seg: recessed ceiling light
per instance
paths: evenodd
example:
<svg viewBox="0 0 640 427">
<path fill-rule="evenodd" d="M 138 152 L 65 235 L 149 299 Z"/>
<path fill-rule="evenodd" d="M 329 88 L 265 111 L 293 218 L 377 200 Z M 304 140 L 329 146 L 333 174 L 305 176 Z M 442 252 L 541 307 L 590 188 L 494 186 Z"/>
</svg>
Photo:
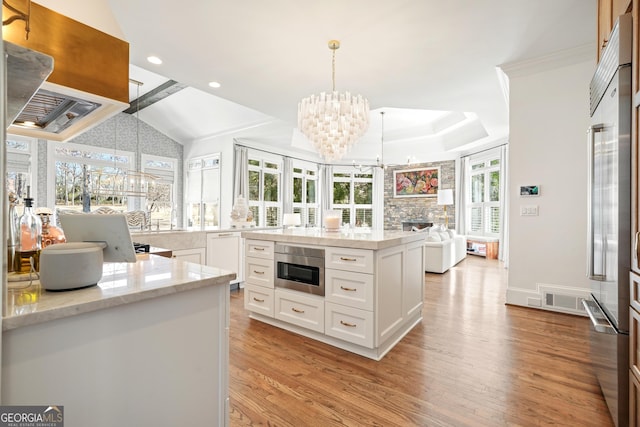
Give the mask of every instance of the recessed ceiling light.
<svg viewBox="0 0 640 427">
<path fill-rule="evenodd" d="M 162 64 L 162 60 L 159 58 L 155 56 L 151 56 L 147 57 L 148 62 L 158 65 Z"/>
<path fill-rule="evenodd" d="M 211 82 L 209 82 L 209 86 L 213 88 L 218 88 L 222 85 L 220 83 L 213 81 Z"/>
</svg>

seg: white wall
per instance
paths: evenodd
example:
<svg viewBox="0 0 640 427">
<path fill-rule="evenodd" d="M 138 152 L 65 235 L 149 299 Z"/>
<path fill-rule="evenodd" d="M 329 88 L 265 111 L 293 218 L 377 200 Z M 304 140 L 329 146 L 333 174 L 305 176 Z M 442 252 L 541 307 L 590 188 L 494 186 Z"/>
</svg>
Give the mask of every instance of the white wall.
<svg viewBox="0 0 640 427">
<path fill-rule="evenodd" d="M 580 297 L 588 296 L 589 284 L 586 277 L 587 182 L 587 130 L 589 122 L 589 83 L 596 65 L 592 55 L 583 55 L 570 64 L 565 60 L 559 65 L 546 61 L 543 65 L 530 63 L 531 73 L 521 66 L 505 70 L 509 76 L 510 103 L 509 214 L 509 257 L 507 303 L 544 307 L 543 291 L 549 289 L 552 293 Z M 519 190 L 520 185 L 541 185 L 541 195 L 537 197 L 520 197 Z M 539 212 L 538 216 L 520 216 L 521 206 L 537 205 Z"/>
</svg>

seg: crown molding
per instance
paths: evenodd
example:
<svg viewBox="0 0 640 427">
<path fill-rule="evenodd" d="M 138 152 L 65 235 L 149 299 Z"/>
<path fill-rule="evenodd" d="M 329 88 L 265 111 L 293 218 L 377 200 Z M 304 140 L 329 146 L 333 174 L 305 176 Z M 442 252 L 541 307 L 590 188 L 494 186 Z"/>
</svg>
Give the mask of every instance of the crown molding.
<svg viewBox="0 0 640 427">
<path fill-rule="evenodd" d="M 591 61 L 595 64 L 596 57 L 594 45 L 590 43 L 571 48 L 558 51 L 540 57 L 518 61 L 504 63 L 498 66 L 509 77 L 519 77 L 538 73 L 582 62 Z"/>
</svg>

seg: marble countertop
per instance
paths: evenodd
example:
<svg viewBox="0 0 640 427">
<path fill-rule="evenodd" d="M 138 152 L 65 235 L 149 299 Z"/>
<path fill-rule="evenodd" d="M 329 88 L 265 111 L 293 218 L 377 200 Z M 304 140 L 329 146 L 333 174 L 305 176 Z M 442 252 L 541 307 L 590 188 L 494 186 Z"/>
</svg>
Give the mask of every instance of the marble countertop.
<svg viewBox="0 0 640 427">
<path fill-rule="evenodd" d="M 29 287 L 29 282 L 9 282 L 8 286 L 5 311 L 2 324 L 3 331 L 107 308 L 214 285 L 226 285 L 237 276 L 233 272 L 203 265 L 147 254 L 139 254 L 137 263 L 104 263 L 103 276 L 97 286 L 72 291 L 54 292 L 41 289 L 39 282 L 35 281 Z"/>
<path fill-rule="evenodd" d="M 377 250 L 412 242 L 425 240 L 426 234 L 407 231 L 355 229 L 344 229 L 334 232 L 329 232 L 319 228 L 291 228 L 289 229 L 277 229 L 250 231 L 243 230 L 241 234 L 244 238 L 259 240 L 275 241 L 296 244 L 308 244 L 352 248 Z"/>
<path fill-rule="evenodd" d="M 256 230 L 273 229 L 276 227 L 209 227 L 203 230 L 201 229 L 189 228 L 154 230 L 131 230 L 131 236 L 135 238 L 137 236 L 160 236 L 164 235 L 197 234 L 217 233 L 238 232 L 250 230 Z"/>
<path fill-rule="evenodd" d="M 132 240 L 139 243 L 147 243 L 155 246 L 168 248 L 174 251 L 197 248 L 206 248 L 207 244 L 207 235 L 212 234 L 237 233 L 243 230 L 248 230 L 247 228 L 243 229 L 237 228 L 229 229 L 192 230 L 172 230 L 136 232 L 131 232 Z M 251 230 L 262 229 L 264 228 L 251 228 Z"/>
</svg>

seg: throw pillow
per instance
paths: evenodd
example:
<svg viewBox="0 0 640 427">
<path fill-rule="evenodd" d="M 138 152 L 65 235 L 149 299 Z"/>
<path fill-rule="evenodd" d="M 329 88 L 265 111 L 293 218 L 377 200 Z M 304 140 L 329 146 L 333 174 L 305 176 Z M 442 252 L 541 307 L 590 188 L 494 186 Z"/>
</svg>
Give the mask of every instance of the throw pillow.
<svg viewBox="0 0 640 427">
<path fill-rule="evenodd" d="M 450 239 L 450 237 L 448 233 L 444 231 L 442 231 L 438 233 L 440 236 L 442 241 L 446 241 Z"/>
<path fill-rule="evenodd" d="M 426 241 L 431 242 L 439 242 L 441 241 L 441 237 L 436 233 L 432 233 L 427 236 Z"/>
</svg>

